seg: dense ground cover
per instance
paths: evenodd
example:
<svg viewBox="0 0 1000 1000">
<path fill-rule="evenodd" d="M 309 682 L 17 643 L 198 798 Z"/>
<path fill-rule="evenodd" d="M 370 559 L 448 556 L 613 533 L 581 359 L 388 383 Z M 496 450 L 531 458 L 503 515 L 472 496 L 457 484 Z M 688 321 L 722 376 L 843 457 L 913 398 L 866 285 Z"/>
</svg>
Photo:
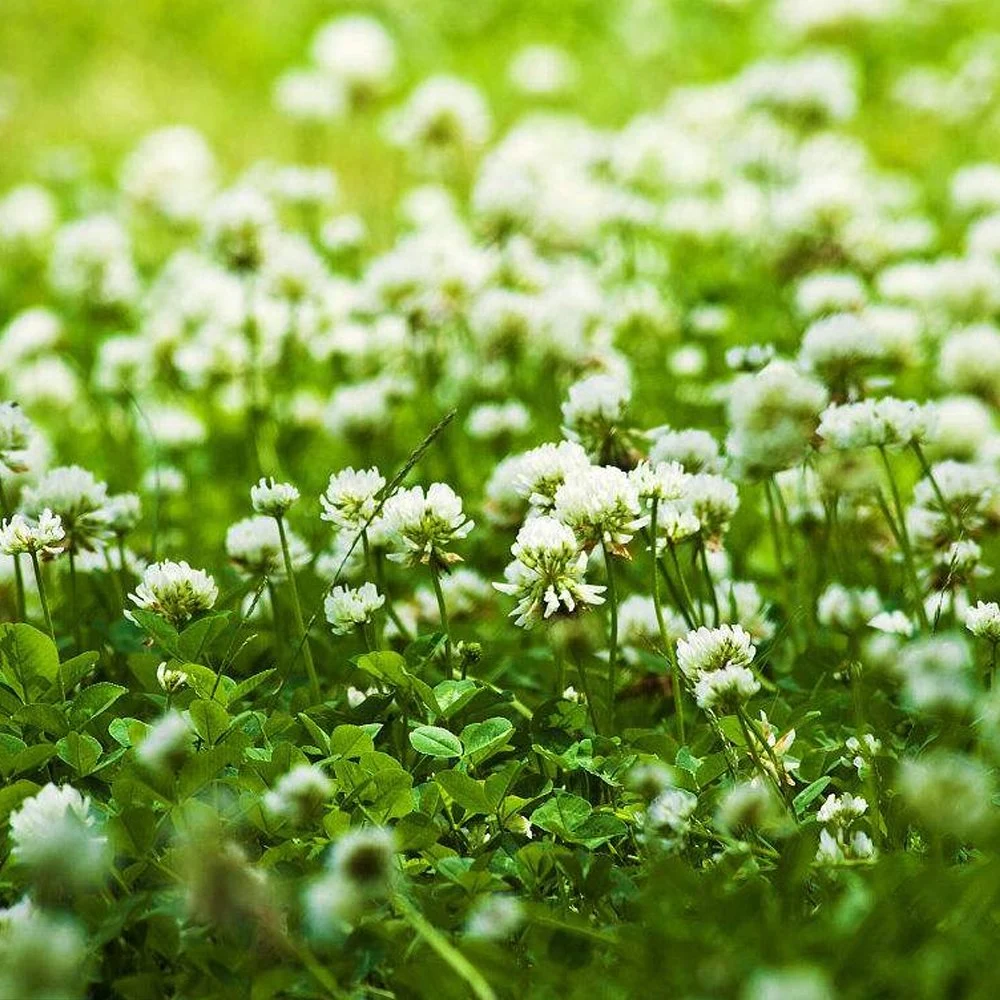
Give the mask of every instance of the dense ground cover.
<svg viewBox="0 0 1000 1000">
<path fill-rule="evenodd" d="M 1000 522 L 1000 33 L 1000 10 L 969 0 L 564 3 L 392 4 L 347 11 L 309 2 L 157 5 L 13 4 L 0 44 L 0 382 L 0 997 L 766 997 L 994 997 L 1000 875 L 997 527 Z"/>
</svg>

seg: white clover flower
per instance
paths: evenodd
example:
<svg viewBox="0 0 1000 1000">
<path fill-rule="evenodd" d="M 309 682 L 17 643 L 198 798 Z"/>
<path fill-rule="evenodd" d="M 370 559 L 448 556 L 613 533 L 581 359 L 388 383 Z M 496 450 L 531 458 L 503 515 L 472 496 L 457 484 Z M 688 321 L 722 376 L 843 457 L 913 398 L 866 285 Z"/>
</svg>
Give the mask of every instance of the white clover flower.
<svg viewBox="0 0 1000 1000">
<path fill-rule="evenodd" d="M 358 890 L 365 897 L 375 899 L 384 897 L 394 879 L 396 872 L 395 866 L 397 847 L 392 830 L 380 827 L 364 827 L 349 831 L 336 841 L 326 863 L 330 871 Z"/>
<path fill-rule="evenodd" d="M 388 89 L 396 69 L 397 58 L 395 42 L 378 20 L 364 15 L 344 15 L 331 20 L 318 29 L 311 45 L 311 53 L 314 61 L 326 73 L 346 87 L 353 102 L 357 104 L 374 97 Z"/>
<path fill-rule="evenodd" d="M 407 565 L 433 562 L 446 566 L 461 560 L 459 556 L 446 550 L 451 544 L 468 536 L 475 524 L 463 514 L 461 498 L 445 483 L 433 483 L 425 493 L 421 486 L 400 490 L 388 498 L 383 507 L 380 521 L 393 551 L 389 558 Z"/>
<path fill-rule="evenodd" d="M 90 808 L 90 800 L 70 785 L 57 786 L 49 782 L 35 795 L 23 801 L 20 807 L 10 815 L 11 854 L 15 861 L 32 869 L 38 877 L 58 881 L 63 880 L 77 886 L 98 881 L 105 874 L 108 857 L 108 841 L 99 831 L 97 820 Z"/>
<path fill-rule="evenodd" d="M 883 353 L 882 345 L 862 317 L 851 313 L 838 313 L 818 320 L 811 324 L 804 334 L 799 354 L 799 361 L 808 370 L 816 372 L 830 384 L 839 384 L 845 379 L 851 378 L 856 379 L 859 372 L 865 365 L 882 357 Z"/>
<path fill-rule="evenodd" d="M 966 640 L 960 634 L 937 634 L 929 637 L 917 639 L 902 648 L 895 662 L 895 671 L 903 682 L 903 700 L 910 709 L 920 712 L 964 713 L 972 705 L 974 694 L 971 672 L 972 657 Z"/>
<path fill-rule="evenodd" d="M 439 75 L 427 79 L 416 88 L 403 106 L 392 115 L 388 123 L 387 136 L 392 143 L 419 155 L 428 155 L 475 150 L 484 146 L 490 136 L 493 126 L 490 110 L 480 90 L 468 82 L 452 76 Z"/>
<path fill-rule="evenodd" d="M 261 515 L 237 521 L 227 529 L 225 545 L 228 558 L 245 574 L 253 576 L 265 575 L 275 578 L 283 578 L 285 571 L 280 534 L 276 521 L 272 516 Z M 285 534 L 292 566 L 297 569 L 308 563 L 310 556 L 309 547 L 302 538 L 294 532 L 285 527 Z"/>
<path fill-rule="evenodd" d="M 710 433 L 696 429 L 674 430 L 664 428 L 651 432 L 653 439 L 649 452 L 649 461 L 654 467 L 660 463 L 679 464 L 686 472 L 693 473 L 703 472 L 716 473 L 721 471 L 719 444 Z"/>
<path fill-rule="evenodd" d="M 798 464 L 806 455 L 828 395 L 824 386 L 801 372 L 788 361 L 774 360 L 756 374 L 739 376 L 731 387 L 728 402 L 728 414 L 731 431 L 727 441 L 727 451 L 738 468 L 747 476 L 769 475 Z"/>
<path fill-rule="evenodd" d="M 581 549 L 571 528 L 552 517 L 540 516 L 531 519 L 523 525 L 511 550 L 514 559 L 505 570 L 506 582 L 493 584 L 498 591 L 516 599 L 517 603 L 511 615 L 519 626 L 529 628 L 555 615 L 569 615 L 590 605 L 602 604 L 605 587 L 584 583 L 588 555 Z"/>
<path fill-rule="evenodd" d="M 817 433 L 832 447 L 843 450 L 867 447 L 902 447 L 927 441 L 933 431 L 935 423 L 935 409 L 930 405 L 887 397 L 882 399 L 830 406 L 823 411 Z"/>
<path fill-rule="evenodd" d="M 0 404 L 0 463 L 13 473 L 20 473 L 27 470 L 27 454 L 32 442 L 33 428 L 31 422 L 16 403 L 4 402 Z"/>
<path fill-rule="evenodd" d="M 479 440 L 492 440 L 510 435 L 523 434 L 529 427 L 532 419 L 525 405 L 517 401 L 511 401 L 503 404 L 483 404 L 471 410 L 465 426 L 467 431 L 472 438 Z"/>
<path fill-rule="evenodd" d="M 834 794 L 830 794 L 825 800 L 817 812 L 817 819 L 820 823 L 847 826 L 867 812 L 869 803 L 862 797 L 845 793 L 838 797 Z"/>
<path fill-rule="evenodd" d="M 466 921 L 465 932 L 468 937 L 474 940 L 491 941 L 503 941 L 511 937 L 519 928 L 525 920 L 524 908 L 517 898 L 509 894 L 495 893 L 479 899 L 472 909 Z"/>
<path fill-rule="evenodd" d="M 259 192 L 250 187 L 230 189 L 217 196 L 208 208 L 205 224 L 205 239 L 208 250 L 225 266 L 234 272 L 257 271 L 264 260 L 266 244 L 276 227 L 274 210 L 270 202 Z"/>
<path fill-rule="evenodd" d="M 113 534 L 120 537 L 129 533 L 138 525 L 141 518 L 141 499 L 136 493 L 122 493 L 108 497 L 100 512 L 100 518 L 104 527 Z"/>
<path fill-rule="evenodd" d="M 92 949 L 82 926 L 68 917 L 54 915 L 26 900 L 0 914 L 0 996 L 30 1000 L 54 999 L 73 1000 L 84 996 L 87 988 L 87 961 Z"/>
<path fill-rule="evenodd" d="M 756 584 L 751 581 L 722 580 L 715 587 L 721 622 L 740 623 L 756 642 L 765 641 L 774 637 L 776 625 L 767 618 L 768 606 Z"/>
<path fill-rule="evenodd" d="M 22 495 L 22 508 L 28 516 L 38 517 L 47 509 L 60 517 L 69 545 L 74 548 L 88 548 L 104 531 L 103 511 L 108 496 L 106 483 L 98 482 L 90 472 L 78 466 L 67 466 L 53 469 L 44 474 L 34 486 L 25 488 Z"/>
<path fill-rule="evenodd" d="M 768 785 L 756 776 L 749 781 L 741 782 L 729 788 L 720 803 L 716 815 L 716 823 L 725 831 L 735 831 L 742 827 L 759 829 L 772 826 L 781 822 L 783 809 L 781 802 Z"/>
<path fill-rule="evenodd" d="M 10 520 L 5 520 L 0 528 L 0 552 L 13 556 L 25 553 L 43 553 L 55 556 L 60 550 L 60 544 L 65 538 L 60 517 L 46 507 L 34 523 L 21 514 L 15 514 Z"/>
<path fill-rule="evenodd" d="M 848 633 L 857 631 L 870 622 L 881 611 L 882 605 L 881 597 L 874 588 L 858 589 L 848 589 L 837 583 L 830 583 L 817 600 L 817 616 L 821 625 Z"/>
<path fill-rule="evenodd" d="M 599 374 L 587 377 L 570 386 L 567 401 L 562 404 L 563 431 L 567 438 L 580 444 L 595 459 L 601 458 L 610 438 L 623 421 L 631 398 L 631 388 L 627 381 L 612 375 Z"/>
<path fill-rule="evenodd" d="M 897 789 L 904 802 L 920 822 L 933 831 L 963 837 L 974 836 L 990 823 L 996 813 L 993 804 L 995 784 L 991 775 L 981 763 L 966 755 L 938 750 L 919 758 L 902 760 L 897 781 Z"/>
<path fill-rule="evenodd" d="M 710 547 L 717 546 L 739 507 L 739 494 L 736 485 L 724 477 L 706 473 L 699 473 L 690 476 L 686 481 L 687 501 L 686 505 L 698 522 L 699 530 Z"/>
<path fill-rule="evenodd" d="M 1000 209 L 1000 165 L 992 163 L 977 163 L 964 166 L 956 172 L 951 181 L 950 192 L 952 202 L 957 209 L 964 213 L 975 213 L 992 211 Z"/>
<path fill-rule="evenodd" d="M 806 276 L 798 282 L 795 291 L 795 302 L 797 310 L 802 316 L 809 318 L 849 310 L 860 310 L 866 304 L 867 296 L 863 282 L 858 276 L 850 272 L 817 272 Z"/>
<path fill-rule="evenodd" d="M 556 491 L 553 515 L 572 529 L 585 547 L 605 545 L 617 553 L 623 553 L 634 535 L 649 521 L 641 512 L 638 489 L 635 484 L 624 471 L 612 466 L 588 466 L 562 484 Z"/>
<path fill-rule="evenodd" d="M 625 658 L 631 662 L 638 661 L 634 650 L 652 647 L 659 642 L 660 636 L 655 606 L 652 598 L 639 594 L 632 594 L 621 601 L 618 611 L 619 619 L 619 641 L 625 649 Z M 677 620 L 671 609 L 662 609 L 665 619 L 664 623 L 669 635 L 669 621 L 676 625 Z M 687 631 L 682 625 L 677 635 L 683 635 Z"/>
<path fill-rule="evenodd" d="M 300 764 L 281 776 L 273 788 L 263 796 L 262 803 L 265 809 L 275 816 L 287 818 L 297 823 L 303 822 L 316 814 L 331 796 L 334 789 L 333 783 L 317 765 Z"/>
<path fill-rule="evenodd" d="M 171 771 L 177 768 L 194 748 L 194 733 L 185 718 L 175 711 L 170 711 L 152 724 L 136 750 L 137 759 L 146 767 L 153 771 Z"/>
<path fill-rule="evenodd" d="M 203 570 L 194 569 L 185 561 L 175 562 L 166 560 L 152 564 L 146 568 L 141 582 L 129 598 L 138 608 L 159 614 L 176 627 L 184 624 L 197 614 L 212 609 L 218 596 L 218 589 L 212 577 Z"/>
<path fill-rule="evenodd" d="M 965 626 L 975 637 L 986 639 L 994 644 L 1000 643 L 1000 605 L 996 602 L 986 602 L 980 601 L 975 605 L 968 608 L 965 614 Z"/>
<path fill-rule="evenodd" d="M 175 693 L 181 689 L 188 683 L 189 675 L 183 670 L 169 668 L 166 661 L 160 663 L 157 669 L 156 674 L 157 681 L 162 690 L 169 694 Z"/>
<path fill-rule="evenodd" d="M 6 193 L 0 200 L 0 249 L 13 257 L 24 256 L 41 256 L 57 225 L 59 211 L 56 199 L 46 188 L 36 184 L 22 184 Z"/>
<path fill-rule="evenodd" d="M 748 701 L 761 687 L 750 668 L 730 664 L 719 669 L 701 673 L 694 685 L 695 702 L 706 711 L 720 708 L 728 712 Z"/>
<path fill-rule="evenodd" d="M 683 501 L 687 499 L 687 485 L 691 478 L 680 463 L 659 461 L 655 465 L 649 462 L 642 462 L 628 474 L 636 487 L 640 500 L 649 503 L 655 500 L 659 503 Z"/>
<path fill-rule="evenodd" d="M 49 266 L 51 284 L 58 294 L 71 303 L 93 310 L 126 310 L 134 304 L 140 293 L 140 283 L 132 258 L 129 236 L 119 221 L 109 215 L 97 215 L 67 224 L 57 232 Z"/>
<path fill-rule="evenodd" d="M 514 489 L 519 496 L 528 499 L 529 503 L 541 510 L 549 510 L 553 505 L 557 490 L 566 481 L 590 467 L 591 463 L 584 449 L 577 442 L 563 441 L 556 444 L 544 444 L 523 454 L 516 459 L 517 465 L 514 471 Z"/>
<path fill-rule="evenodd" d="M 997 387 L 1000 382 L 1000 328 L 992 324 L 982 323 L 976 325 L 952 331 L 942 344 L 938 362 L 938 376 L 944 384 L 954 391 L 977 394 L 996 401 Z"/>
<path fill-rule="evenodd" d="M 385 604 L 385 597 L 378 593 L 376 586 L 370 581 L 358 588 L 334 587 L 326 597 L 324 603 L 325 616 L 335 635 L 345 635 L 370 622 L 375 612 Z"/>
<path fill-rule="evenodd" d="M 360 471 L 349 467 L 340 472 L 331 475 L 326 490 L 320 499 L 323 510 L 320 515 L 321 519 L 331 522 L 339 528 L 357 532 L 368 526 L 375 516 L 378 497 L 387 482 L 376 467 Z"/>
<path fill-rule="evenodd" d="M 886 634 L 908 637 L 913 635 L 915 628 L 913 623 L 904 612 L 897 610 L 895 611 L 882 611 L 871 618 L 868 622 L 869 627 Z"/>
<path fill-rule="evenodd" d="M 216 162 L 210 148 L 202 135 L 195 129 L 185 126 L 171 126 L 149 133 L 126 159 L 122 169 L 120 187 L 130 205 L 155 212 L 171 223 L 186 225 L 196 222 L 215 189 Z"/>
<path fill-rule="evenodd" d="M 717 628 L 701 627 L 690 632 L 677 642 L 677 660 L 682 673 L 692 681 L 696 681 L 702 673 L 714 671 L 730 666 L 749 666 L 757 653 L 749 633 L 739 625 L 724 624 Z"/>
<path fill-rule="evenodd" d="M 12 370 L 20 364 L 49 351 L 57 345 L 63 333 L 64 325 L 62 320 L 53 310 L 43 307 L 33 307 L 24 310 L 13 317 L 0 334 L 0 364 L 6 369 Z M 2 404 L 3 407 L 17 404 Z"/>
<path fill-rule="evenodd" d="M 309 69 L 294 69 L 281 74 L 275 82 L 272 96 L 274 107 L 281 113 L 294 121 L 307 125 L 322 125 L 341 117 L 347 109 L 347 98 L 343 84 L 321 71 Z"/>
<path fill-rule="evenodd" d="M 250 496 L 253 509 L 256 513 L 276 518 L 282 518 L 298 500 L 301 495 L 296 487 L 288 483 L 278 483 L 272 478 L 261 478 L 255 486 L 251 487 Z"/>
<path fill-rule="evenodd" d="M 572 88 L 578 76 L 577 66 L 569 54 L 559 47 L 542 44 L 533 44 L 522 47 L 514 56 L 507 70 L 508 79 L 517 90 L 528 96 L 546 97 L 559 95 Z"/>
<path fill-rule="evenodd" d="M 680 846 L 684 843 L 691 826 L 691 818 L 698 805 L 697 795 L 680 788 L 672 787 L 664 790 L 652 801 L 646 811 L 644 823 L 644 835 L 646 839 L 657 838 L 668 849 Z"/>
</svg>

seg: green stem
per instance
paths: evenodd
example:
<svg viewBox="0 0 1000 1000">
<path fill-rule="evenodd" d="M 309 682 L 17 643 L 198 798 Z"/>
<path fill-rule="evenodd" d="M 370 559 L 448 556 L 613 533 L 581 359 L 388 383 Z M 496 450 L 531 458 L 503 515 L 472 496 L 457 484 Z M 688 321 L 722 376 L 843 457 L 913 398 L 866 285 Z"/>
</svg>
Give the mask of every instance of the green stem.
<svg viewBox="0 0 1000 1000">
<path fill-rule="evenodd" d="M 23 574 L 19 555 L 15 554 L 13 557 L 15 578 L 16 608 L 18 621 L 26 621 L 26 605 Z M 0 511 L 5 519 L 11 518 L 12 512 L 7 500 L 6 491 L 0 478 Z"/>
<path fill-rule="evenodd" d="M 250 605 L 240 623 L 234 631 L 225 655 L 218 668 L 209 700 L 213 700 L 225 672 L 235 655 L 235 646 L 243 624 L 252 617 L 268 583 L 268 578 L 265 574 L 258 586 Z"/>
<path fill-rule="evenodd" d="M 672 691 L 675 715 L 677 722 L 679 740 L 682 746 L 686 742 L 681 684 L 676 652 L 665 627 L 659 585 L 659 569 L 656 549 L 657 541 L 658 499 L 652 500 L 650 526 L 652 565 L 652 591 L 654 607 L 661 642 L 670 666 Z"/>
<path fill-rule="evenodd" d="M 380 593 L 388 605 L 388 600 L 378 583 L 378 575 L 366 528 L 363 528 L 361 534 L 363 549 L 367 568 Z M 376 611 L 372 617 L 371 627 L 372 633 L 370 642 L 375 650 L 380 649 L 381 621 L 381 611 Z"/>
<path fill-rule="evenodd" d="M 602 542 L 602 547 L 606 570 L 610 617 L 608 693 L 608 705 L 611 734 L 615 732 L 615 704 L 617 688 L 618 658 L 618 601 L 612 557 L 607 544 Z"/>
<path fill-rule="evenodd" d="M 430 563 L 431 576 L 439 613 L 441 626 L 445 635 L 445 651 L 446 671 L 450 675 L 452 660 L 452 643 L 449 622 L 443 590 L 441 586 L 439 568 L 436 561 L 432 556 Z M 466 679 L 467 667 L 463 661 L 462 668 L 462 678 Z"/>
<path fill-rule="evenodd" d="M 928 623 L 917 572 L 905 520 L 905 514 L 895 477 L 885 447 L 879 446 L 878 451 L 885 469 L 898 525 L 897 538 L 902 551 L 905 567 L 911 583 L 917 614 L 923 627 L 928 628 Z"/>
<path fill-rule="evenodd" d="M 758 772 L 765 781 L 769 781 L 777 792 L 780 799 L 785 801 L 785 792 L 778 778 L 767 769 L 763 763 L 757 750 L 756 741 L 749 728 L 753 723 L 742 707 L 737 709 L 736 715 L 750 755 Z M 767 748 L 767 740 L 762 740 L 763 745 Z M 776 769 L 780 775 L 780 770 Z"/>
<path fill-rule="evenodd" d="M 667 542 L 668 550 L 678 578 L 686 605 L 690 609 L 688 617 L 690 628 L 704 623 L 700 615 L 696 619 L 697 606 L 690 592 L 678 558 L 674 542 L 668 538 Z"/>
<path fill-rule="evenodd" d="M 75 553 L 75 547 L 72 543 L 68 550 L 70 581 L 72 626 L 75 644 L 78 651 L 82 648 L 78 607 L 78 592 Z"/>
<path fill-rule="evenodd" d="M 123 603 L 127 601 L 128 589 L 128 579 L 126 563 L 126 552 L 124 539 L 124 535 L 117 535 L 117 549 L 119 560 L 119 577 Z"/>
<path fill-rule="evenodd" d="M 283 518 L 276 517 L 282 550 L 285 573 L 289 583 L 289 588 L 292 601 L 293 620 L 295 625 L 297 638 L 301 643 L 303 656 L 314 703 L 320 703 L 322 697 L 314 663 L 303 620 L 297 587 L 284 525 Z"/>
<path fill-rule="evenodd" d="M 476 1000 L 496 1000 L 496 995 L 487 981 L 465 956 L 407 900 L 399 894 L 395 898 L 396 907 L 414 931 L 452 970 L 455 974 L 465 982 Z"/>
<path fill-rule="evenodd" d="M 715 586 L 712 579 L 707 559 L 707 553 L 704 538 L 699 535 L 698 546 L 701 566 L 705 579 L 706 586 L 710 596 L 713 613 L 713 626 L 718 627 L 720 620 L 720 611 Z"/>
<path fill-rule="evenodd" d="M 36 551 L 30 551 L 30 557 L 37 589 L 47 629 L 51 638 L 55 642 L 55 634 L 38 557 Z M 58 673 L 62 698 L 65 702 L 65 689 L 60 665 Z"/>
<path fill-rule="evenodd" d="M 584 666 L 582 660 L 577 659 L 576 663 L 582 691 L 586 701 L 591 721 L 595 734 L 600 734 L 600 728 L 598 724 L 596 710 L 590 693 L 589 684 Z"/>
<path fill-rule="evenodd" d="M 561 646 L 556 641 L 552 646 L 553 657 L 556 669 L 556 698 L 561 698 L 563 692 L 566 688 L 566 682 L 565 659 Z"/>
<path fill-rule="evenodd" d="M 911 442 L 911 446 L 920 464 L 922 471 L 930 483 L 933 491 L 941 507 L 942 513 L 948 524 L 953 540 L 959 540 L 963 533 L 954 519 L 930 465 L 919 443 L 915 440 Z"/>
</svg>

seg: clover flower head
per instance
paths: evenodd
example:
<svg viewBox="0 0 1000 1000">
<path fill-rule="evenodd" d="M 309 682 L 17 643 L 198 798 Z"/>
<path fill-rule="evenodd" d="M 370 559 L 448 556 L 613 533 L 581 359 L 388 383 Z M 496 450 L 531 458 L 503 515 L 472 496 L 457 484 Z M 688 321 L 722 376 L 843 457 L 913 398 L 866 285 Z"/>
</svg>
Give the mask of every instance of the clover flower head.
<svg viewBox="0 0 1000 1000">
<path fill-rule="evenodd" d="M 425 493 L 421 485 L 398 491 L 385 501 L 380 520 L 391 547 L 390 559 L 407 565 L 435 563 L 444 566 L 451 565 L 461 560 L 458 555 L 447 550 L 453 543 L 468 536 L 475 524 L 463 514 L 461 498 L 446 483 L 433 483 Z"/>
<path fill-rule="evenodd" d="M 60 551 L 60 543 L 66 538 L 60 517 L 46 507 L 35 522 L 20 514 L 15 514 L 10 520 L 5 520 L 0 528 L 0 552 L 9 555 L 18 555 L 24 553 L 42 553 L 53 555 Z"/>
<path fill-rule="evenodd" d="M 301 494 L 293 484 L 276 482 L 273 478 L 261 478 L 257 484 L 251 488 L 250 492 L 252 507 L 256 513 L 276 518 L 282 518 L 298 500 Z"/>
<path fill-rule="evenodd" d="M 627 473 L 613 466 L 589 466 L 559 486 L 555 496 L 554 515 L 572 528 L 585 547 L 605 544 L 615 553 L 624 554 L 634 534 L 646 524 L 648 519 L 641 512 L 638 489 Z"/>
<path fill-rule="evenodd" d="M 980 601 L 975 605 L 968 608 L 965 614 L 965 626 L 976 638 L 984 638 L 994 644 L 1000 643 L 1000 605 L 996 602 L 986 602 Z"/>
<path fill-rule="evenodd" d="M 175 627 L 182 625 L 196 615 L 212 608 L 218 596 L 218 589 L 212 577 L 203 570 L 193 568 L 185 561 L 177 562 L 166 560 L 149 565 L 144 572 L 142 581 L 128 598 L 139 608 L 159 614 Z"/>
<path fill-rule="evenodd" d="M 377 507 L 377 498 L 386 485 L 386 480 L 375 466 L 366 470 L 356 470 L 350 467 L 330 476 L 326 490 L 320 499 L 323 510 L 320 518 L 336 525 L 338 529 L 348 529 L 355 532 L 362 530 L 373 520 Z"/>
<path fill-rule="evenodd" d="M 333 783 L 317 765 L 300 764 L 282 775 L 273 788 L 264 795 L 263 802 L 264 808 L 273 815 L 288 818 L 295 822 L 301 822 L 316 813 L 331 796 L 334 788 Z"/>
<path fill-rule="evenodd" d="M 27 470 L 27 452 L 31 444 L 33 429 L 31 422 L 17 404 L 12 402 L 2 402 L 0 406 L 0 463 L 13 473 L 20 473 Z"/>
<path fill-rule="evenodd" d="M 376 611 L 384 605 L 385 597 L 378 593 L 375 584 L 368 582 L 357 588 L 337 586 L 326 596 L 324 604 L 325 616 L 335 635 L 346 635 L 358 627 L 369 623 Z"/>
<path fill-rule="evenodd" d="M 677 642 L 677 658 L 680 669 L 690 680 L 695 681 L 704 673 L 715 671 L 731 666 L 746 667 L 754 660 L 756 649 L 749 633 L 740 625 L 723 624 L 717 628 L 703 626 L 690 632 Z"/>
<path fill-rule="evenodd" d="M 25 800 L 10 817 L 10 831 L 13 857 L 17 862 L 33 869 L 39 877 L 55 880 L 64 879 L 71 883 L 84 884 L 98 880 L 106 870 L 108 842 L 98 829 L 97 820 L 90 808 L 90 799 L 68 784 L 60 786 L 48 783 L 35 795 Z"/>
<path fill-rule="evenodd" d="M 571 528 L 552 517 L 540 516 L 528 520 L 520 530 L 511 551 L 514 559 L 505 570 L 505 583 L 493 583 L 496 590 L 516 599 L 517 603 L 511 615 L 519 626 L 529 628 L 556 615 L 570 615 L 591 605 L 602 604 L 605 587 L 588 584 L 584 581 L 588 556 L 580 547 Z"/>
</svg>

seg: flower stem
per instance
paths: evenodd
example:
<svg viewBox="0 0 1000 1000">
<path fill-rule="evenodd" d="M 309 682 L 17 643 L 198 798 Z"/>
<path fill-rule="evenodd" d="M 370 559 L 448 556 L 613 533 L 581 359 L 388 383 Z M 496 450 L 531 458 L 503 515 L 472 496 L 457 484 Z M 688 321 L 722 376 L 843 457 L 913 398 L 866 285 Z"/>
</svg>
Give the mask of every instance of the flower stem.
<svg viewBox="0 0 1000 1000">
<path fill-rule="evenodd" d="M 55 634 L 38 557 L 36 552 L 31 551 L 30 556 L 37 589 L 47 629 L 51 638 L 55 642 Z M 61 694 L 64 701 L 66 696 L 61 667 L 60 665 L 58 673 Z"/>
<path fill-rule="evenodd" d="M 602 547 L 606 569 L 610 617 L 609 654 L 608 697 L 608 705 L 611 733 L 615 731 L 615 702 L 617 689 L 618 659 L 618 601 L 612 557 L 607 544 L 602 542 Z"/>
<path fill-rule="evenodd" d="M 920 464 L 922 471 L 930 483 L 936 498 L 941 507 L 941 511 L 947 522 L 952 536 L 952 540 L 958 541 L 963 533 L 956 522 L 930 465 L 919 443 L 915 440 L 911 442 L 911 446 Z"/>
<path fill-rule="evenodd" d="M 440 580 L 439 568 L 432 556 L 430 567 L 433 586 L 439 613 L 441 626 L 445 635 L 445 653 L 446 668 L 450 675 L 452 660 L 452 644 L 450 627 L 444 595 Z M 462 678 L 465 679 L 467 667 L 463 662 L 462 669 Z"/>
<path fill-rule="evenodd" d="M 928 628 L 928 622 L 914 560 L 905 520 L 905 514 L 893 470 L 884 447 L 879 445 L 878 449 L 887 477 L 893 502 L 898 528 L 895 533 L 901 549 L 907 574 L 910 578 L 917 615 L 923 627 Z"/>
<path fill-rule="evenodd" d="M 296 628 L 296 637 L 301 643 L 302 651 L 314 703 L 319 703 L 322 697 L 314 663 L 303 620 L 297 587 L 284 525 L 282 517 L 276 517 L 282 550 L 285 573 L 289 582 L 289 588 L 292 601 L 293 620 Z"/>
<path fill-rule="evenodd" d="M 674 542 L 668 538 L 667 543 L 670 554 L 689 613 L 686 617 L 689 622 L 689 627 L 704 624 L 703 617 L 697 613 L 698 607 L 690 592 L 678 558 Z"/>
<path fill-rule="evenodd" d="M 654 498 L 652 502 L 650 524 L 652 567 L 652 591 L 654 607 L 660 638 L 670 665 L 672 691 L 675 715 L 677 722 L 679 740 L 682 746 L 686 743 L 682 695 L 678 664 L 673 644 L 668 635 L 664 621 L 659 585 L 659 569 L 656 549 L 657 541 L 658 499 Z"/>
<path fill-rule="evenodd" d="M 715 586 L 712 579 L 707 559 L 707 552 L 705 542 L 703 537 L 699 536 L 698 543 L 698 548 L 701 566 L 705 579 L 706 586 L 710 596 L 713 613 L 713 626 L 718 627 L 720 620 L 720 611 Z"/>
<path fill-rule="evenodd" d="M 736 714 L 742 733 L 747 744 L 747 748 L 756 768 L 764 780 L 770 782 L 777 792 L 779 797 L 783 802 L 787 797 L 778 777 L 766 768 L 759 754 L 756 744 L 758 739 L 768 751 L 776 771 L 778 770 L 774 756 L 765 739 L 760 738 L 755 727 L 753 736 L 749 728 L 754 726 L 753 722 L 742 707 L 738 707 Z"/>
<path fill-rule="evenodd" d="M 496 995 L 487 981 L 465 956 L 407 900 L 400 895 L 396 895 L 395 904 L 397 909 L 415 932 L 452 970 L 455 974 L 465 982 L 476 1000 L 496 1000 Z"/>
<path fill-rule="evenodd" d="M 68 550 L 71 598 L 71 611 L 73 626 L 74 640 L 77 650 L 82 649 L 78 601 L 78 591 L 75 552 L 75 545 L 71 545 Z"/>
<path fill-rule="evenodd" d="M 18 620 L 25 621 L 26 617 L 26 607 L 23 575 L 19 555 L 16 554 L 12 556 L 14 564 L 16 596 L 16 608 Z M 7 500 L 6 491 L 0 478 L 0 511 L 5 519 L 9 518 L 12 512 Z"/>
</svg>

